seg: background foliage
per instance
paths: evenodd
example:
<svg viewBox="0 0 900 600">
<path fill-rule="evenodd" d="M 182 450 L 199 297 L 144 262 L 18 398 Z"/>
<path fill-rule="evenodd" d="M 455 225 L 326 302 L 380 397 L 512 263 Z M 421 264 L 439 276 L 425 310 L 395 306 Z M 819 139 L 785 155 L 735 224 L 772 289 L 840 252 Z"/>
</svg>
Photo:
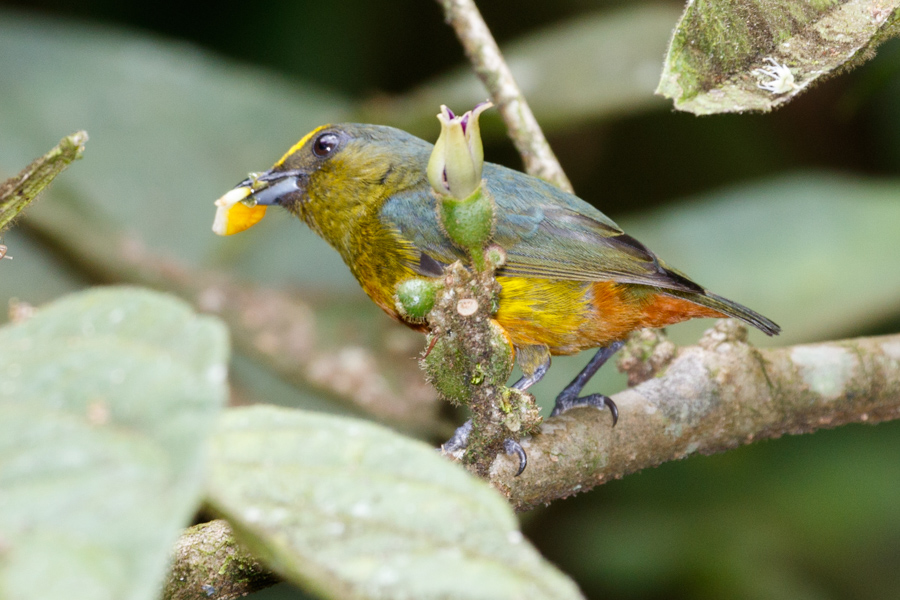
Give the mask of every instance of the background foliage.
<svg viewBox="0 0 900 600">
<path fill-rule="evenodd" d="M 72 4 L 49 0 L 17 6 L 5 2 L 0 18 L 0 82 L 0 177 L 9 177 L 65 134 L 83 128 L 92 135 L 88 154 L 3 239 L 16 259 L 0 264 L 0 302 L 14 297 L 37 305 L 103 279 L 94 265 L 61 250 L 105 227 L 123 233 L 154 255 L 202 268 L 223 269 L 256 282 L 285 288 L 332 309 L 325 318 L 337 326 L 362 313 L 361 336 L 397 336 L 400 352 L 410 356 L 418 349 L 366 300 L 334 252 L 285 215 L 232 240 L 211 236 L 212 201 L 250 171 L 266 168 L 303 133 L 325 121 L 372 120 L 402 126 L 432 140 L 437 133 L 433 116 L 440 101 L 464 108 L 485 96 L 463 63 L 460 49 L 435 4 L 410 0 L 325 2 L 219 3 L 214 11 L 169 3 L 95 1 Z M 718 293 L 737 299 L 772 317 L 786 329 L 778 345 L 900 330 L 900 273 L 896 241 L 900 233 L 900 42 L 890 42 L 864 67 L 819 86 L 773 114 L 696 117 L 675 112 L 653 95 L 668 37 L 682 7 L 678 4 L 502 0 L 481 7 L 520 81 L 576 189 L 650 247 Z M 900 583 L 894 560 L 900 551 L 898 425 L 894 423 L 871 428 L 857 426 L 747 447 L 727 454 L 668 464 L 524 516 L 527 536 L 592 598 L 894 598 Z M 240 397 L 336 411 L 344 410 L 280 380 L 264 366 L 238 354 L 231 376 Z M 519 166 L 496 118 L 485 125 L 487 159 Z M 535 393 L 547 402 L 585 359 L 560 360 Z M 692 342 L 705 324 L 689 324 L 671 329 L 676 342 Z M 63 229 L 46 224 L 63 210 L 80 216 Z M 609 393 L 623 383 L 608 372 L 593 385 Z M 282 587 L 262 594 L 295 597 L 301 593 Z"/>
</svg>

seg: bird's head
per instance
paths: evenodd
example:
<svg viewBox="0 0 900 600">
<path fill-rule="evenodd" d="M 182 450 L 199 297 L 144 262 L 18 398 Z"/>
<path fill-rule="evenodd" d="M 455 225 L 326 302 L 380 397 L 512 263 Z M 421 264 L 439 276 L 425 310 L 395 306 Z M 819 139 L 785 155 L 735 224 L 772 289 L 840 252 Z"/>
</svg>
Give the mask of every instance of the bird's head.
<svg viewBox="0 0 900 600">
<path fill-rule="evenodd" d="M 432 145 L 403 131 L 391 127 L 360 124 L 323 125 L 305 136 L 266 172 L 253 174 L 215 202 L 218 208 L 213 230 L 220 235 L 229 235 L 250 228 L 263 217 L 267 206 L 279 205 L 294 213 L 327 240 L 334 243 L 351 228 L 355 219 L 378 207 L 391 195 L 422 183 L 426 177 L 426 169 Z"/>
</svg>

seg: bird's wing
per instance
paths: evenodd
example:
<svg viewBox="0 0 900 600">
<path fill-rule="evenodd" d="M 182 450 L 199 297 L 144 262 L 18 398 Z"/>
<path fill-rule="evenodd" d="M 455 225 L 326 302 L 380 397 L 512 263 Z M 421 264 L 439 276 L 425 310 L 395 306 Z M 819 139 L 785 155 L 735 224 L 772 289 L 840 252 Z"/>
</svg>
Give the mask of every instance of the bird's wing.
<svg viewBox="0 0 900 600">
<path fill-rule="evenodd" d="M 623 231 L 610 219 L 586 202 L 551 185 L 506 168 L 486 164 L 486 181 L 498 207 L 494 241 L 507 249 L 507 260 L 503 273 L 519 276 L 582 281 L 598 281 L 609 280 L 691 292 L 702 292 L 702 288 L 680 273 L 662 263 L 646 246 Z"/>
<path fill-rule="evenodd" d="M 562 206 L 534 206 L 530 226 L 526 231 L 520 219 L 513 223 L 511 218 L 498 217 L 496 242 L 507 248 L 507 260 L 503 273 L 519 276 L 582 281 L 601 281 L 606 280 L 688 291 L 701 291 L 701 288 L 679 273 L 661 264 L 655 255 L 640 242 L 616 227 L 585 214 Z"/>
<path fill-rule="evenodd" d="M 625 233 L 611 220 L 586 202 L 551 185 L 518 172 L 491 164 L 485 164 L 484 180 L 497 205 L 494 241 L 507 251 L 507 261 L 499 274 L 524 277 L 581 281 L 616 281 L 690 292 L 703 292 L 701 287 L 659 261 L 655 255 L 641 243 Z M 418 252 L 411 254 L 408 266 L 421 275 L 437 276 L 442 266 L 466 257 L 446 236 L 439 224 L 433 194 L 425 186 L 396 195 L 383 205 L 381 218 Z"/>
</svg>

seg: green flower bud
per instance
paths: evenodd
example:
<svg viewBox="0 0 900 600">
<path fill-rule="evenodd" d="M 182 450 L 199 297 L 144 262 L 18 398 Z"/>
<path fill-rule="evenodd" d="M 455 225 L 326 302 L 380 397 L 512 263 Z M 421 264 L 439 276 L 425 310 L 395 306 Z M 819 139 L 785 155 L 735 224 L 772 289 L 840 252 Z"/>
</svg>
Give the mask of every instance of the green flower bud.
<svg viewBox="0 0 900 600">
<path fill-rule="evenodd" d="M 398 284 L 395 294 L 395 303 L 400 314 L 408 320 L 414 322 L 422 322 L 432 309 L 438 292 L 442 287 L 439 282 L 427 279 L 417 278 L 410 278 Z"/>
<path fill-rule="evenodd" d="M 427 169 L 427 176 L 434 190 L 441 195 L 462 199 L 468 198 L 480 185 L 483 165 L 483 149 L 478 118 L 482 112 L 493 106 L 491 102 L 484 102 L 462 115 L 457 117 L 447 106 L 442 105 L 438 118 L 441 123 L 441 132 L 430 158 Z"/>
</svg>

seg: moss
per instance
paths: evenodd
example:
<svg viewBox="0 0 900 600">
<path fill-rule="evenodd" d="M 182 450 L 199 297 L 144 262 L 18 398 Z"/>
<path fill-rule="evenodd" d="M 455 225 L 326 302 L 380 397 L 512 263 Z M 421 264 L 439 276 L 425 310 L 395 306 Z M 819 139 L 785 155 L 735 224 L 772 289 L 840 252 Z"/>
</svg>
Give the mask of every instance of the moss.
<svg viewBox="0 0 900 600">
<path fill-rule="evenodd" d="M 452 331 L 445 334 L 429 333 L 427 340 L 430 351 L 422 358 L 420 362 L 428 380 L 435 388 L 441 397 L 455 405 L 467 405 L 470 395 L 470 379 L 464 354 L 464 348 Z"/>
<path fill-rule="evenodd" d="M 872 56 L 870 49 L 895 32 L 893 26 L 898 2 L 891 0 L 887 5 L 871 3 L 843 3 L 837 0 L 698 0 L 689 4 L 674 33 L 657 93 L 675 99 L 676 107 L 699 114 L 753 110 L 769 110 L 788 101 L 812 82 L 840 70 L 846 64 L 856 64 Z M 758 87 L 759 79 L 753 72 L 769 57 L 790 68 L 796 84 L 794 89 L 774 94 Z"/>
</svg>

